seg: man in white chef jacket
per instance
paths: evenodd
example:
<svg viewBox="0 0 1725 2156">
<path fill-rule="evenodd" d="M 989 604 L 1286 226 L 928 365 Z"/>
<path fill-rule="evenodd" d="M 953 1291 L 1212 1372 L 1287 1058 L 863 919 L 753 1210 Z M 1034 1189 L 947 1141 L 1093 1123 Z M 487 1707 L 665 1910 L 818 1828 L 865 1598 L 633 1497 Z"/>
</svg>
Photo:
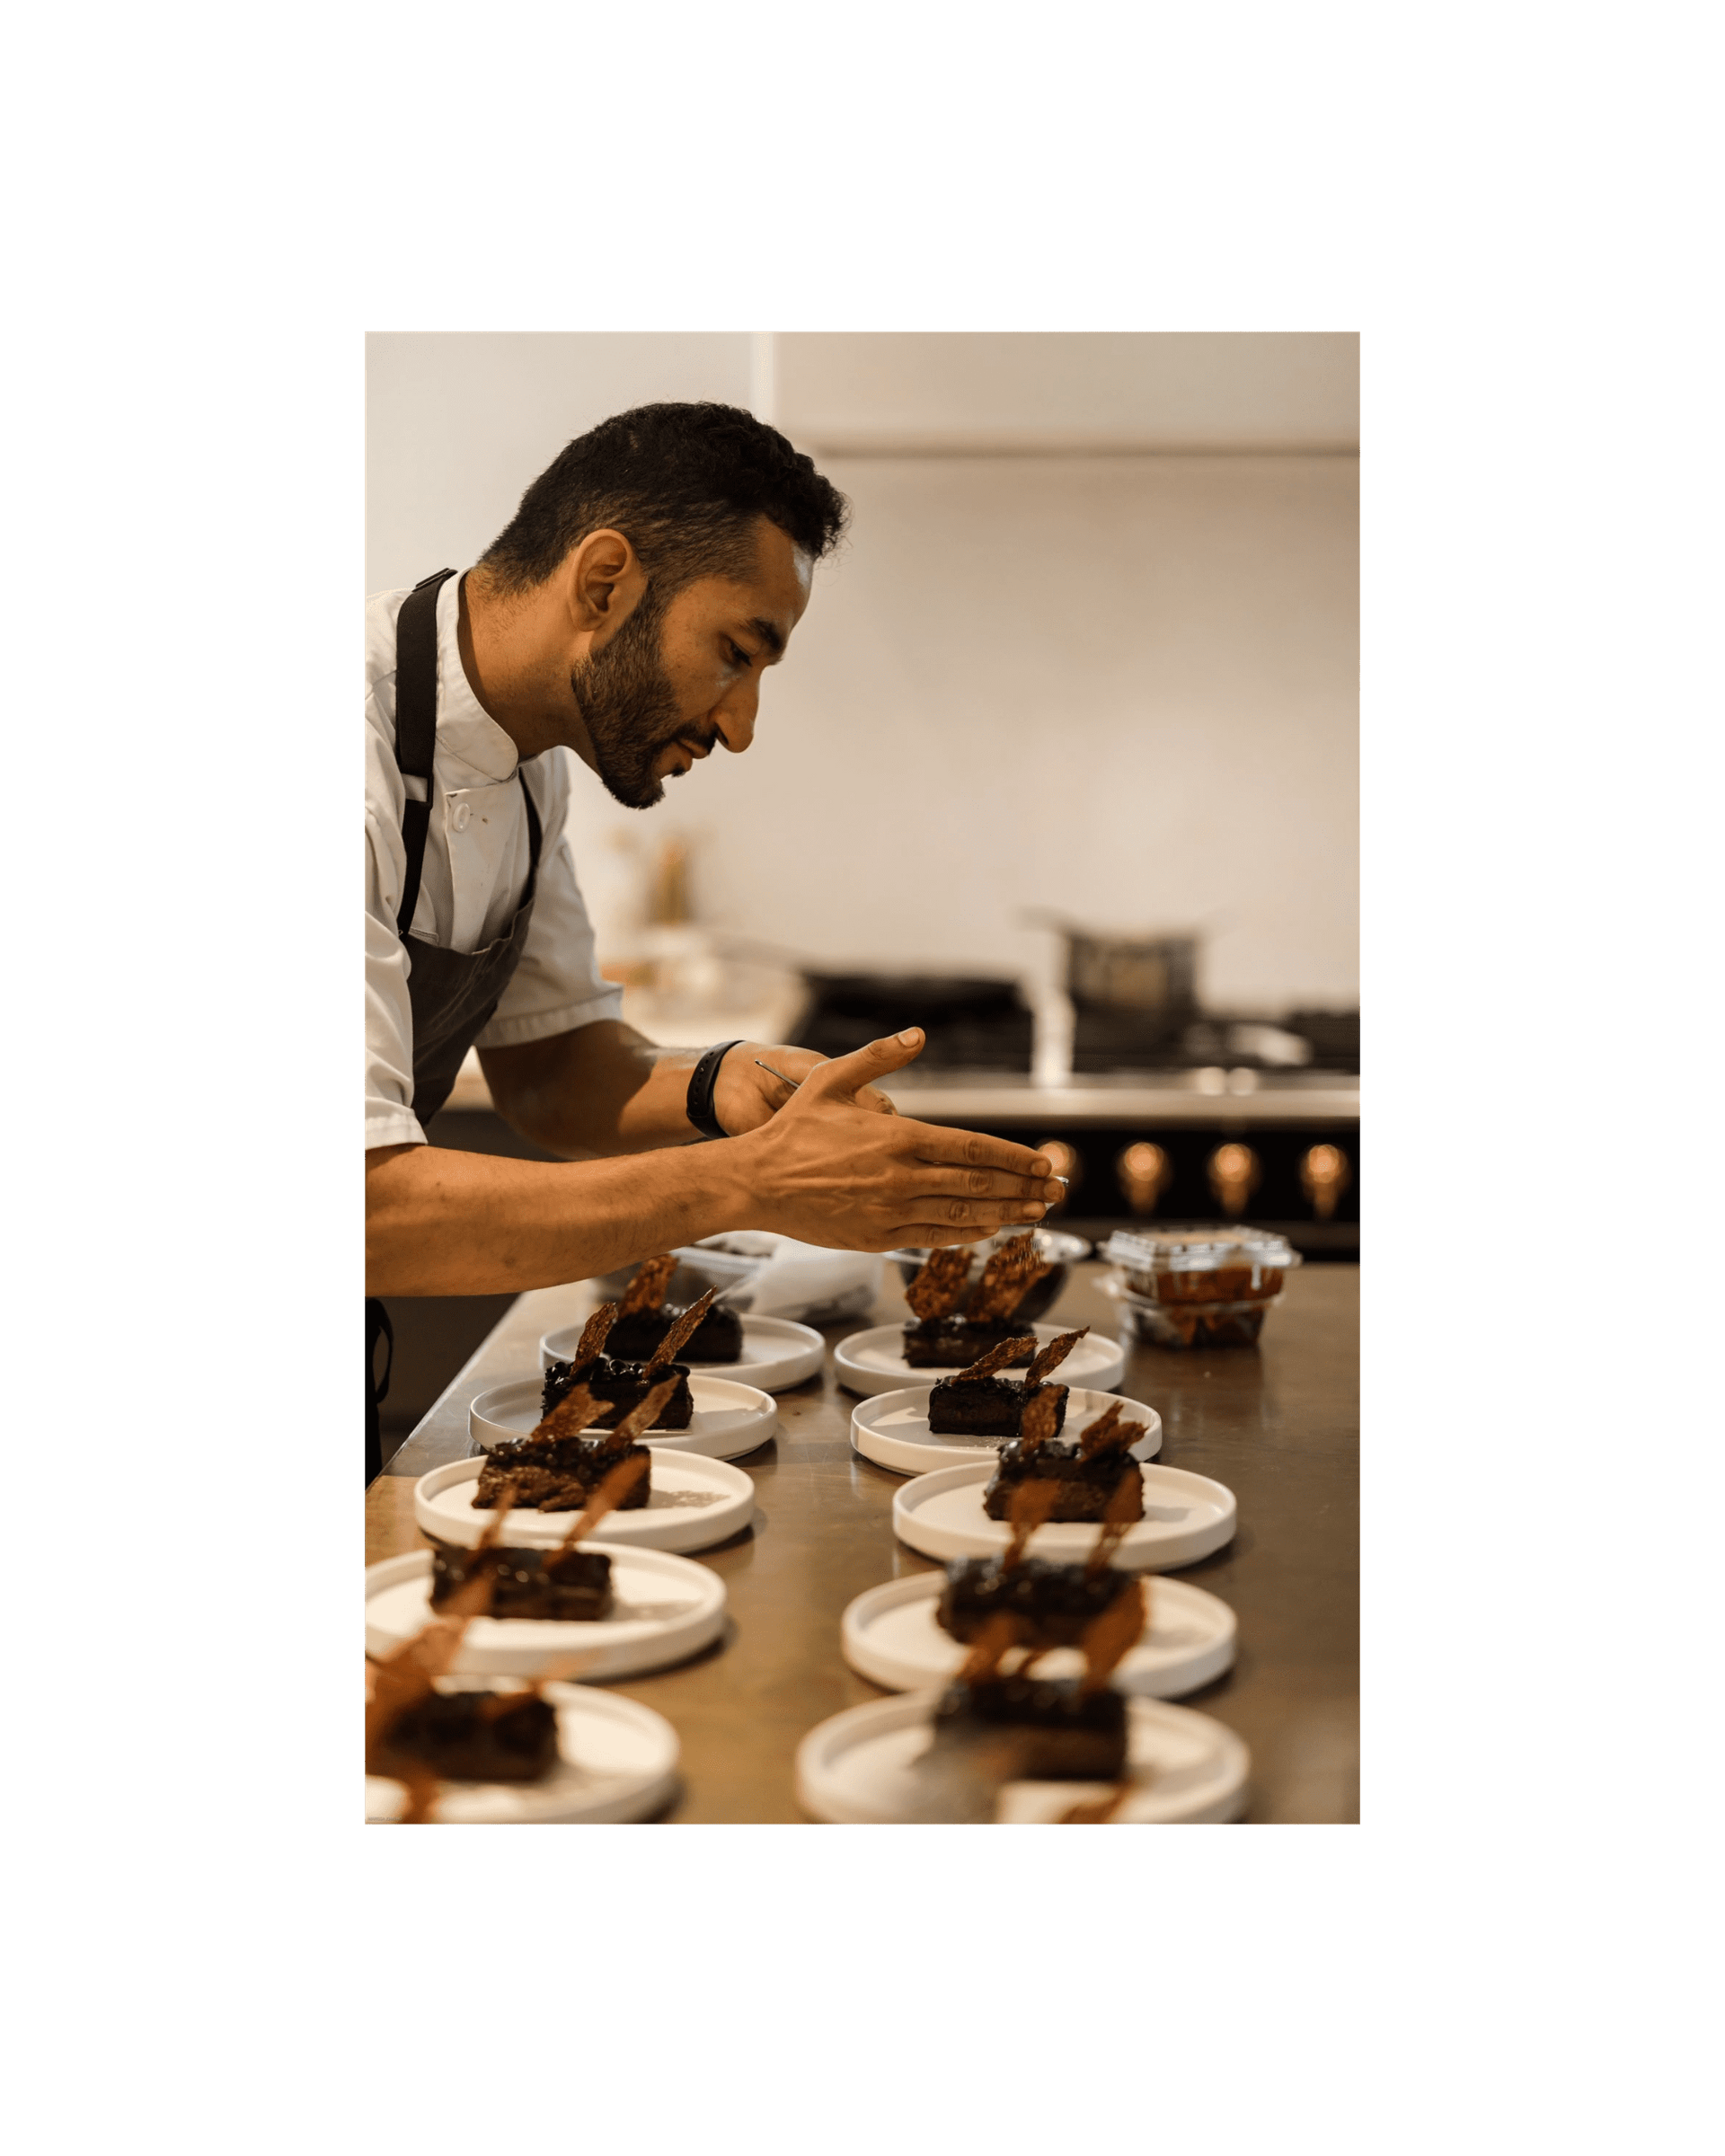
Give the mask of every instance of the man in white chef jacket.
<svg viewBox="0 0 1725 2156">
<path fill-rule="evenodd" d="M 783 1044 L 716 1043 L 705 1052 L 660 1049 L 619 1020 L 620 992 L 600 977 L 564 826 L 571 782 L 601 782 L 624 805 L 645 809 L 716 747 L 741 755 L 752 742 L 764 671 L 782 659 L 809 599 L 815 566 L 843 531 L 844 499 L 779 433 L 729 406 L 668 404 L 622 413 L 571 443 L 528 490 L 515 518 L 473 568 L 368 602 L 367 657 L 367 1206 L 368 1297 L 504 1293 L 590 1277 L 721 1231 L 757 1227 L 831 1247 L 873 1250 L 978 1241 L 1004 1224 L 1036 1222 L 1060 1193 L 1046 1158 L 1001 1140 L 897 1118 L 868 1082 L 910 1062 L 923 1044 L 915 1029 L 830 1062 Z M 424 1131 L 474 1045 L 497 1109 L 513 1127 L 559 1159 L 531 1162 L 428 1145 Z M 369 1300 L 367 1479 L 379 1466 L 373 1367 L 383 1309 Z"/>
</svg>

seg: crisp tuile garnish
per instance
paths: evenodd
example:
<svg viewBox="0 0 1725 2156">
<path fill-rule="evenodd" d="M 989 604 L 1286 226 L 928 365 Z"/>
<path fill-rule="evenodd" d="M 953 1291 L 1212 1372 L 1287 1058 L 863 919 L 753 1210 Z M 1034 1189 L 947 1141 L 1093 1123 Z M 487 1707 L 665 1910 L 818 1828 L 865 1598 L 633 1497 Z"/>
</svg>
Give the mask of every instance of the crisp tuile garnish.
<svg viewBox="0 0 1725 2156">
<path fill-rule="evenodd" d="M 625 1316 L 659 1310 L 679 1262 L 675 1253 L 665 1253 L 646 1259 L 624 1289 L 620 1306 L 621 1315 Z"/>
<path fill-rule="evenodd" d="M 998 1322 L 1012 1314 L 1032 1284 L 1053 1269 L 1053 1262 L 1040 1258 L 1034 1246 L 1034 1231 L 1027 1231 L 997 1248 L 986 1260 L 980 1281 L 972 1294 L 966 1313 L 967 1322 Z"/>
<path fill-rule="evenodd" d="M 1000 1563 L 1004 1573 L 1014 1569 L 1022 1560 L 1030 1541 L 1037 1529 L 1047 1522 L 1057 1498 L 1058 1485 L 1048 1479 L 1027 1480 L 1013 1491 L 1009 1505 L 1011 1536 Z"/>
<path fill-rule="evenodd" d="M 602 1442 L 608 1452 L 621 1453 L 638 1441 L 642 1433 L 655 1427 L 655 1418 L 676 1392 L 679 1380 L 674 1377 L 655 1384 L 611 1431 L 602 1435 Z"/>
<path fill-rule="evenodd" d="M 1026 1374 L 1024 1382 L 1027 1387 L 1031 1387 L 1043 1381 L 1088 1333 L 1090 1327 L 1086 1325 L 1075 1330 L 1059 1335 L 1048 1343 L 1036 1355 Z"/>
<path fill-rule="evenodd" d="M 1116 1667 L 1141 1638 L 1146 1620 L 1142 1584 L 1136 1578 L 1085 1628 L 1079 1643 L 1087 1665 L 1080 1690 L 1083 1694 L 1102 1690 Z"/>
<path fill-rule="evenodd" d="M 365 1721 L 365 1772 L 398 1781 L 404 1791 L 402 1824 L 426 1824 L 434 1818 L 438 1777 L 421 1763 L 393 1756 L 388 1749 L 388 1733 L 405 1712 L 434 1690 L 437 1680 L 449 1672 L 472 1619 L 488 1612 L 494 1592 L 493 1568 L 486 1567 L 467 1580 L 448 1603 L 447 1614 L 432 1621 L 385 1658 L 370 1665 L 371 1690 Z"/>
<path fill-rule="evenodd" d="M 654 1372 L 674 1362 L 678 1352 L 694 1335 L 712 1307 L 719 1292 L 717 1285 L 708 1289 L 672 1323 L 645 1365 L 646 1374 L 650 1378 Z"/>
<path fill-rule="evenodd" d="M 1125 1419 L 1121 1401 L 1112 1400 L 1108 1408 L 1081 1433 L 1078 1441 L 1081 1458 L 1089 1459 L 1109 1449 L 1126 1451 L 1146 1435 L 1148 1425 Z"/>
<path fill-rule="evenodd" d="M 573 1549 L 583 1539 L 592 1533 L 608 1514 L 618 1507 L 632 1489 L 641 1476 L 649 1471 L 650 1462 L 642 1456 L 625 1459 L 608 1471 L 589 1496 L 585 1508 L 573 1522 L 556 1550 L 559 1556 Z"/>
<path fill-rule="evenodd" d="M 968 1683 L 982 1682 L 993 1675 L 1005 1654 L 1016 1644 L 1019 1627 L 1012 1613 L 999 1611 L 990 1617 L 980 1630 L 967 1658 L 958 1673 L 959 1681 Z"/>
<path fill-rule="evenodd" d="M 585 1383 L 577 1383 L 528 1434 L 529 1440 L 574 1436 L 589 1427 L 603 1414 L 609 1410 L 613 1403 L 595 1397 Z"/>
<path fill-rule="evenodd" d="M 621 1312 L 620 1306 L 615 1301 L 600 1304 L 586 1321 L 573 1360 L 573 1367 L 579 1369 L 602 1355 L 608 1336 Z"/>
<path fill-rule="evenodd" d="M 1134 1780 L 1128 1780 L 1116 1783 L 1110 1794 L 1098 1800 L 1075 1804 L 1057 1817 L 1055 1824 L 1109 1824 L 1119 1812 L 1137 1785 Z"/>
<path fill-rule="evenodd" d="M 1065 1388 L 1040 1387 L 1028 1395 L 1022 1413 L 1019 1443 L 1021 1454 L 1029 1454 L 1053 1438 L 1059 1415 L 1061 1400 L 1065 1397 Z"/>
<path fill-rule="evenodd" d="M 951 1382 L 974 1382 L 990 1377 L 1036 1344 L 1032 1334 L 1006 1339 L 989 1349 L 969 1366 L 954 1374 Z"/>
<path fill-rule="evenodd" d="M 1114 1553 L 1133 1525 L 1142 1518 L 1141 1480 L 1124 1475 L 1110 1492 L 1104 1506 L 1097 1542 L 1086 1564 L 1086 1574 L 1094 1576 L 1109 1567 Z"/>
<path fill-rule="evenodd" d="M 905 1299 L 918 1321 L 946 1316 L 955 1308 L 969 1284 L 972 1257 L 967 1246 L 956 1245 L 933 1250 L 907 1287 Z"/>
</svg>

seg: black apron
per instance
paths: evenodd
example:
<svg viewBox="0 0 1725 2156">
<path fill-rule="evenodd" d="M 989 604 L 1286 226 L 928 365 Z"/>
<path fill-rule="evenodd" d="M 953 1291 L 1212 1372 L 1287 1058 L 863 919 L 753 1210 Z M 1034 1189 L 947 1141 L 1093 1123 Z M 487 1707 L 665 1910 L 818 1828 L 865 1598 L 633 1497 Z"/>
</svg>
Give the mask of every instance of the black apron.
<svg viewBox="0 0 1725 2156">
<path fill-rule="evenodd" d="M 409 985 L 412 1028 L 413 1113 L 423 1128 L 447 1100 L 465 1055 L 489 1021 L 522 956 L 533 912 L 541 846 L 541 825 L 523 770 L 519 774 L 528 819 L 529 868 L 524 895 L 507 934 L 475 952 L 462 953 L 427 942 L 409 932 L 420 890 L 431 810 L 438 700 L 437 610 L 439 589 L 454 571 L 446 570 L 419 584 L 402 605 L 397 623 L 395 753 L 402 774 L 423 780 L 425 799 L 406 800 L 403 819 L 406 873 L 397 926 L 409 954 Z M 367 1482 L 382 1471 L 379 1405 L 387 1393 L 394 1334 L 382 1301 L 367 1299 Z M 376 1368 L 380 1339 L 390 1348 L 380 1380 Z"/>
</svg>

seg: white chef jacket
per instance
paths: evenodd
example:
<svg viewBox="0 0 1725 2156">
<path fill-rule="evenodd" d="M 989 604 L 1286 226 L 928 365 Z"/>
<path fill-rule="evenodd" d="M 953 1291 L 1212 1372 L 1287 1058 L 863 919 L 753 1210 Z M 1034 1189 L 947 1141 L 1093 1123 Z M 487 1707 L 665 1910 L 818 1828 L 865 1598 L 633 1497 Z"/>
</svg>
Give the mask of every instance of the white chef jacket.
<svg viewBox="0 0 1725 2156">
<path fill-rule="evenodd" d="M 477 1046 L 505 1046 L 544 1038 L 620 1014 L 622 990 L 602 979 L 564 826 L 571 779 L 571 752 L 554 748 L 520 766 L 515 745 L 477 702 L 461 663 L 457 635 L 459 577 L 441 586 L 437 601 L 438 699 L 430 818 L 411 933 L 428 941 L 467 954 L 507 933 L 526 889 L 529 858 L 527 818 L 517 774 L 524 767 L 543 828 L 535 907 L 520 961 Z M 412 1109 L 412 1024 L 408 986 L 411 955 L 395 925 L 407 871 L 402 826 L 407 788 L 394 754 L 396 621 L 406 590 L 372 596 L 367 606 L 366 789 L 367 893 L 367 1147 L 426 1141 Z"/>
</svg>

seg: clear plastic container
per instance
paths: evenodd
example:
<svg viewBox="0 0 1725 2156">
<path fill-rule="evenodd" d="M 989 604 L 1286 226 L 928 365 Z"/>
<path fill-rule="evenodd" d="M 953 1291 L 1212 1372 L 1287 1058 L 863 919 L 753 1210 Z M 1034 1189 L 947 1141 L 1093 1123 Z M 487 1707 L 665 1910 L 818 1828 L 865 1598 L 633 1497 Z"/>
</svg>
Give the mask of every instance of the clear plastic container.
<svg viewBox="0 0 1725 2156">
<path fill-rule="evenodd" d="M 1216 1225 L 1181 1226 L 1115 1232 L 1099 1253 L 1112 1265 L 1128 1294 L 1161 1306 L 1269 1303 L 1281 1294 L 1287 1273 L 1302 1264 L 1301 1257 L 1283 1237 L 1264 1230 Z"/>
<path fill-rule="evenodd" d="M 1128 1330 L 1142 1343 L 1170 1348 L 1205 1348 L 1252 1346 L 1258 1341 L 1266 1313 L 1280 1297 L 1274 1295 L 1252 1301 L 1193 1301 L 1183 1303 L 1162 1303 L 1124 1294 L 1119 1298 Z"/>
</svg>

